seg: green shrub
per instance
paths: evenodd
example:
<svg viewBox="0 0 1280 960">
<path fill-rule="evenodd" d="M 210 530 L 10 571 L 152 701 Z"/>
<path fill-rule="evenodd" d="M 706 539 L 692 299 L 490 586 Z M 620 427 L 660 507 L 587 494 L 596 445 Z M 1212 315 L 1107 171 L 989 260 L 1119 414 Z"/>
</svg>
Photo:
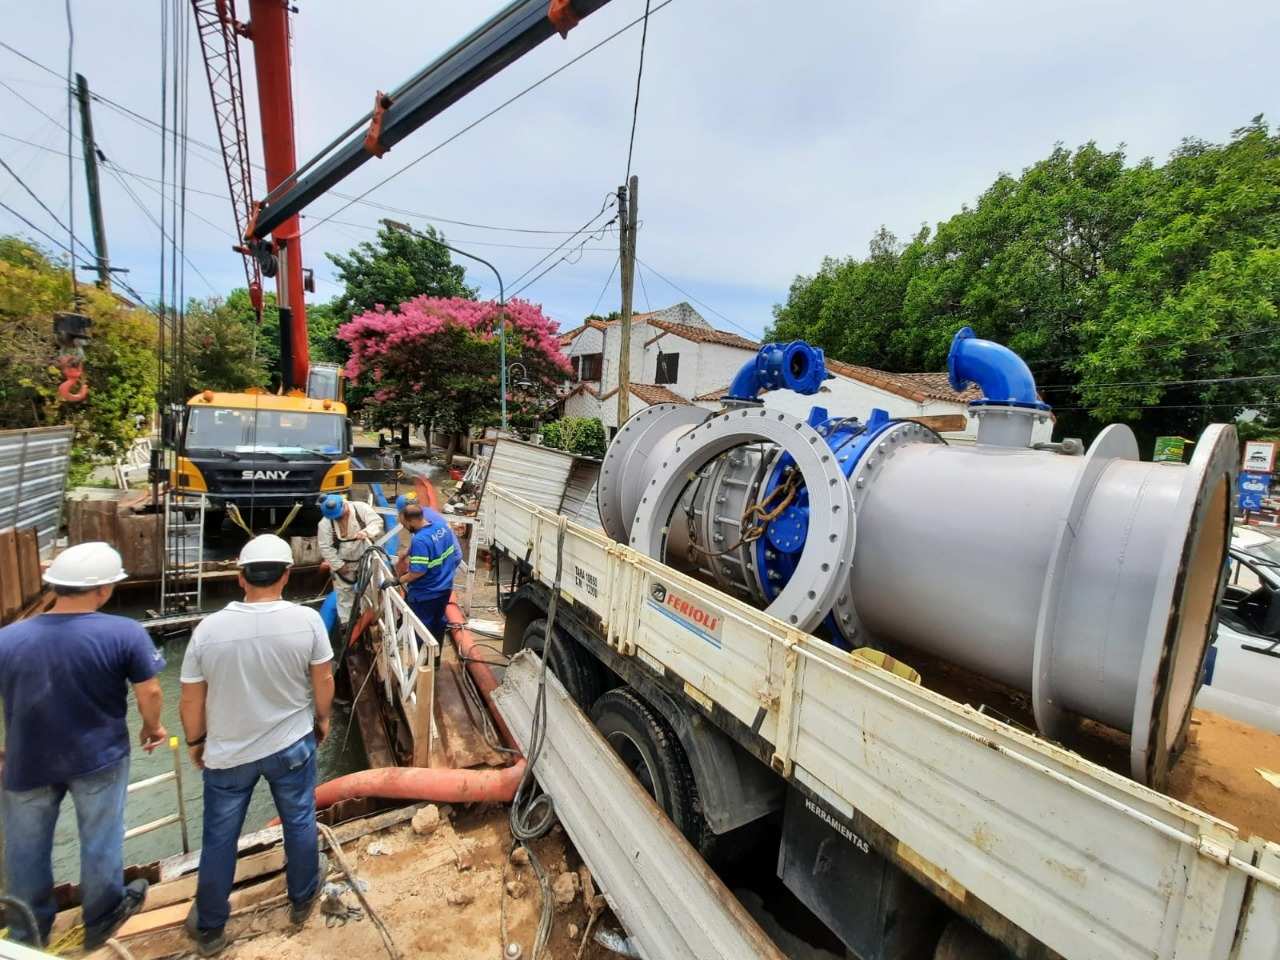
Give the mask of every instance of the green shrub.
<svg viewBox="0 0 1280 960">
<path fill-rule="evenodd" d="M 606 450 L 605 432 L 602 422 L 597 418 L 582 418 L 566 418 L 543 425 L 541 430 L 543 443 L 582 456 L 597 458 L 602 458 Z"/>
</svg>

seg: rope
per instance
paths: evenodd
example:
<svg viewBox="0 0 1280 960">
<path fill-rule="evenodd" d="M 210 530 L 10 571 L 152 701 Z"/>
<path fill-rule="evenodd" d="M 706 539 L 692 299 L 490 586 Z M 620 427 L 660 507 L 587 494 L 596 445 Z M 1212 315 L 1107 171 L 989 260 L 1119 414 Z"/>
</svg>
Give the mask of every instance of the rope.
<svg viewBox="0 0 1280 960">
<path fill-rule="evenodd" d="M 355 871 L 346 860 L 336 836 L 326 824 L 317 823 L 317 828 L 327 841 L 330 851 L 346 878 L 350 887 L 359 900 L 367 915 L 377 927 L 388 955 L 394 960 L 403 960 L 403 956 L 397 948 L 385 923 L 375 910 L 362 889 Z"/>
<path fill-rule="evenodd" d="M 761 538 L 770 523 L 792 505 L 799 491 L 801 477 L 798 471 L 790 468 L 785 480 L 759 502 L 748 507 L 741 518 L 741 523 L 745 530 L 736 542 L 720 551 L 713 552 L 699 546 L 695 543 L 693 518 L 691 513 L 687 514 L 690 534 L 689 548 L 705 557 L 713 559 L 727 555 Z"/>
</svg>

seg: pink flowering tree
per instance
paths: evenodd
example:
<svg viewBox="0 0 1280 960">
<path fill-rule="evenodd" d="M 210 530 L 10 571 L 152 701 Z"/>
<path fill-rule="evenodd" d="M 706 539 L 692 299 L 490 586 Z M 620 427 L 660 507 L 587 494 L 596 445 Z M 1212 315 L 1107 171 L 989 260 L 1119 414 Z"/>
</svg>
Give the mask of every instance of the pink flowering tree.
<svg viewBox="0 0 1280 960">
<path fill-rule="evenodd" d="M 337 337 L 351 348 L 345 374 L 362 389 L 375 426 L 397 428 L 406 425 L 433 426 L 438 430 L 464 432 L 474 425 L 498 424 L 500 416 L 499 381 L 499 308 L 496 302 L 419 296 L 389 311 L 381 306 L 353 318 L 337 330 Z M 522 363 L 508 383 L 508 418 L 514 430 L 531 430 L 536 416 L 552 402 L 555 388 L 570 372 L 569 361 L 560 348 L 556 323 L 545 316 L 538 305 L 515 299 L 505 306 L 507 364 Z"/>
</svg>

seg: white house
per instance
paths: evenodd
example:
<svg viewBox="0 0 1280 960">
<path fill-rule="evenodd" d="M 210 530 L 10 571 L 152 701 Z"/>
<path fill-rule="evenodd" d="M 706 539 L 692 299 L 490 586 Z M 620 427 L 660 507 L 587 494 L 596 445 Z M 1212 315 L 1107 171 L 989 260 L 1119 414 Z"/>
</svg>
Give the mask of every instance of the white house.
<svg viewBox="0 0 1280 960">
<path fill-rule="evenodd" d="M 761 344 L 741 336 L 712 328 L 700 314 L 685 302 L 661 310 L 633 315 L 630 352 L 631 413 L 650 405 L 665 402 L 693 402 L 695 397 L 724 385 L 743 364 L 753 356 Z M 567 392 L 559 401 L 565 417 L 599 417 L 610 435 L 618 426 L 616 396 L 622 337 L 620 321 L 591 321 L 562 335 L 561 342 L 575 369 Z"/>
</svg>

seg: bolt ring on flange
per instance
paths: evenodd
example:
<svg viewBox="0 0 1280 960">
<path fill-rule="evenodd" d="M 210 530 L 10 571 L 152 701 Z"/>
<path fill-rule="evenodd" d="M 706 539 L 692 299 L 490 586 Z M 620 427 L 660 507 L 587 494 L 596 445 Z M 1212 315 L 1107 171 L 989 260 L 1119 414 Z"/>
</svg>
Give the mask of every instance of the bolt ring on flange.
<svg viewBox="0 0 1280 960">
<path fill-rule="evenodd" d="M 802 630 L 811 630 L 823 620 L 841 590 L 847 589 L 848 559 L 854 553 L 855 523 L 852 495 L 831 449 L 814 429 L 794 416 L 763 408 L 747 408 L 721 414 L 682 435 L 645 488 L 631 526 L 630 546 L 652 557 L 663 559 L 670 517 L 688 482 L 706 463 L 734 447 L 763 440 L 775 443 L 793 457 L 809 493 L 809 529 L 806 548 L 791 579 L 764 612 Z"/>
</svg>

